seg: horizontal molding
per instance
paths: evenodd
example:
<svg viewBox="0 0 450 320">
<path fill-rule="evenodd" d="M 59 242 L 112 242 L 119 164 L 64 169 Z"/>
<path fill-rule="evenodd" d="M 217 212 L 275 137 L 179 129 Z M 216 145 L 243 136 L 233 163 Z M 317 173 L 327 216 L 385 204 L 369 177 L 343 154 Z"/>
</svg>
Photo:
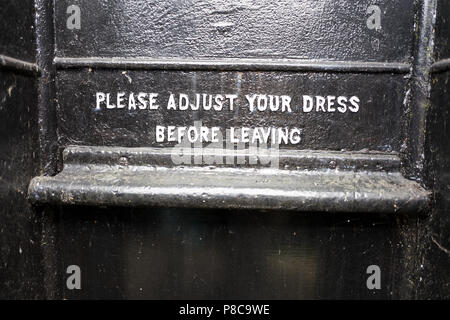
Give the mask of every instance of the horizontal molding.
<svg viewBox="0 0 450 320">
<path fill-rule="evenodd" d="M 398 170 L 399 160 L 396 155 L 375 153 L 316 151 L 309 150 L 297 151 L 280 150 L 279 169 L 270 167 L 260 168 L 233 165 L 225 168 L 220 166 L 174 165 L 170 156 L 172 149 L 71 146 L 66 148 L 63 155 L 64 169 L 54 177 L 47 176 L 35 177 L 29 185 L 28 195 L 32 204 L 114 206 L 143 207 L 147 206 L 170 207 L 288 210 L 311 212 L 408 213 L 427 212 L 430 193 L 419 186 L 416 182 L 405 179 Z"/>
<path fill-rule="evenodd" d="M 450 58 L 446 59 L 443 59 L 432 64 L 431 68 L 431 72 L 434 73 L 445 72 L 450 70 Z"/>
<path fill-rule="evenodd" d="M 127 58 L 113 57 L 109 58 L 97 57 L 85 57 L 81 58 L 65 57 L 54 57 L 54 63 L 58 69 L 81 68 L 122 69 L 153 70 L 169 70 L 192 71 L 281 71 L 314 72 L 353 73 L 399 73 L 401 74 L 410 72 L 410 65 L 406 63 L 364 62 L 352 61 L 325 61 L 280 59 L 177 59 Z"/>
<path fill-rule="evenodd" d="M 326 169 L 354 171 L 385 171 L 392 172 L 399 171 L 401 163 L 398 155 L 375 152 L 354 152 L 303 150 L 295 150 L 279 149 L 276 154 L 280 170 L 317 170 Z M 175 167 L 172 158 L 174 149 L 169 147 L 163 148 L 142 147 L 134 148 L 98 146 L 69 146 L 64 150 L 63 157 L 65 164 L 94 165 L 102 165 L 113 166 L 120 165 L 120 159 L 124 156 L 127 160 L 127 165 L 134 166 L 148 166 Z M 242 150 L 210 149 L 206 148 L 195 149 L 185 147 L 177 149 L 175 153 L 182 152 L 185 157 L 196 157 L 199 153 L 204 157 L 222 157 L 232 156 L 242 158 L 262 158 L 266 157 L 270 160 L 275 154 L 265 156 L 255 150 L 246 149 Z M 256 166 L 245 163 L 237 166 L 254 168 Z M 228 165 L 216 165 L 216 167 L 231 167 Z"/>
<path fill-rule="evenodd" d="M 3 55 L 0 55 L 0 69 L 4 69 L 11 70 L 18 72 L 22 72 L 28 74 L 35 75 L 39 75 L 40 73 L 40 69 L 38 65 L 33 63 L 27 62 L 7 56 Z"/>
</svg>

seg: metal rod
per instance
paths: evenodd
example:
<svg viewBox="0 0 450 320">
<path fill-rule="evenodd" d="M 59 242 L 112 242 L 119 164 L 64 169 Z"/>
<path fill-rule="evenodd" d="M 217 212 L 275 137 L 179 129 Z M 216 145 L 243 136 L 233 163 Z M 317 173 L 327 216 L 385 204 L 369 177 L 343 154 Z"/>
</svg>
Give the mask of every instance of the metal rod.
<svg viewBox="0 0 450 320">
<path fill-rule="evenodd" d="M 213 71 L 276 71 L 319 72 L 358 73 L 406 73 L 410 72 L 410 65 L 406 63 L 389 62 L 327 61 L 318 61 L 283 59 L 184 59 L 172 59 L 166 58 L 162 59 L 142 58 L 125 58 L 113 57 L 109 58 L 97 57 L 84 57 L 80 58 L 68 57 L 55 57 L 54 62 L 57 68 L 61 69 L 76 68 L 82 68 L 125 69 L 160 70 L 177 70 L 196 71 L 200 70 Z"/>
<path fill-rule="evenodd" d="M 39 75 L 41 71 L 38 65 L 33 63 L 28 62 L 7 56 L 3 55 L 0 55 L 0 69 L 7 69 L 15 71 L 22 72 L 29 74 L 35 75 Z"/>
<path fill-rule="evenodd" d="M 450 70 L 450 58 L 446 58 L 448 59 L 443 59 L 434 63 L 431 67 L 431 71 L 432 73 L 436 73 L 448 71 Z"/>
</svg>

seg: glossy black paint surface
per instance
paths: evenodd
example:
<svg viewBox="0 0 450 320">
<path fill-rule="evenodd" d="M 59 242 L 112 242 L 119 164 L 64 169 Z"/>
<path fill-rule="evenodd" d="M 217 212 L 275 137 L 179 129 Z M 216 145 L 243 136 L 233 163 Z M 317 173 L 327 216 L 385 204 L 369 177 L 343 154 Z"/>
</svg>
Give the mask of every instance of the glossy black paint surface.
<svg viewBox="0 0 450 320">
<path fill-rule="evenodd" d="M 77 207 L 61 207 L 60 212 L 60 269 L 72 264 L 79 264 L 84 272 L 83 289 L 79 291 L 64 290 L 63 297 L 152 298 L 417 298 L 425 296 L 421 290 L 425 270 L 420 259 L 428 252 L 422 241 L 426 219 L 419 217 L 370 217 L 358 215 L 269 213 L 242 211 L 216 211 L 169 209 L 140 209 Z M 389 11 L 397 15 L 378 33 L 364 30 L 363 10 L 356 20 L 346 20 L 348 34 L 336 24 L 326 30 L 319 28 L 295 35 L 303 38 L 274 52 L 275 45 L 292 39 L 280 37 L 280 42 L 273 41 L 262 50 L 248 42 L 256 40 L 250 33 L 235 33 L 231 25 L 218 32 L 207 23 L 191 26 L 188 22 L 203 21 L 190 18 L 190 7 L 180 21 L 172 19 L 174 27 L 169 29 L 163 21 L 152 28 L 153 21 L 143 23 L 135 18 L 166 7 L 162 4 L 143 8 L 136 4 L 124 6 L 122 2 L 77 3 L 82 6 L 100 6 L 91 12 L 106 12 L 96 20 L 86 16 L 81 31 L 64 29 L 65 2 L 58 2 L 56 11 L 57 55 L 72 57 L 100 56 L 151 57 L 255 57 L 343 59 L 400 62 L 408 62 L 412 51 L 413 25 L 410 19 L 423 17 L 413 10 L 413 2 L 385 2 L 386 7 L 399 5 L 408 7 Z M 84 69 L 58 70 L 58 110 L 61 141 L 65 144 L 121 145 L 130 146 L 152 145 L 150 128 L 156 121 L 188 123 L 199 120 L 220 125 L 251 122 L 244 114 L 219 116 L 192 112 L 187 118 L 168 113 L 154 114 L 92 112 L 95 91 L 135 91 L 143 87 L 162 89 L 168 92 L 205 90 L 236 91 L 238 72 L 206 72 L 125 70 L 116 70 Z M 324 149 L 363 148 L 401 151 L 407 128 L 404 119 L 423 109 L 422 100 L 411 110 L 406 92 L 409 87 L 408 78 L 401 75 L 383 74 L 300 74 L 269 72 L 245 72 L 241 77 L 248 86 L 247 92 L 257 89 L 287 91 L 295 95 L 300 88 L 328 94 L 338 89 L 357 90 L 370 100 L 372 108 L 359 119 L 350 119 L 359 128 L 338 131 L 350 123 L 323 116 L 304 123 L 311 129 L 311 140 L 305 146 Z M 378 263 L 382 271 L 382 290 L 370 292 L 365 285 L 367 266 Z M 339 7 L 326 1 L 318 3 L 332 8 L 326 13 L 362 9 L 369 4 L 363 1 L 354 6 L 345 2 Z M 285 124 L 304 120 L 288 116 L 261 117 L 256 122 Z M 251 22 L 253 8 L 221 13 L 227 17 L 240 17 L 245 10 L 249 12 L 239 23 Z M 426 73 L 427 62 L 421 55 L 415 64 L 416 74 Z M 444 292 L 433 285 L 427 288 L 430 297 L 442 297 Z M 426 95 L 423 85 L 425 77 L 418 79 L 415 94 Z M 380 51 L 374 51 L 374 37 L 382 35 Z M 427 18 L 430 8 L 428 3 L 417 6 Z M 415 39 L 420 46 L 427 39 L 424 32 Z M 420 119 L 411 126 L 420 131 L 423 125 Z M 312 19 L 308 25 L 325 23 L 323 19 Z M 276 29 L 269 18 L 265 27 Z M 168 10 L 161 18 L 168 19 L 172 17 Z M 100 31 L 95 34 L 88 32 L 94 26 Z M 213 10 L 217 3 L 200 9 Z M 288 22 L 293 15 L 287 14 L 282 17 Z M 249 24 L 248 32 L 256 30 Z M 176 3 L 183 8 L 188 3 Z M 185 32 L 194 36 L 186 39 Z M 230 43 L 235 50 L 227 50 Z"/>
<path fill-rule="evenodd" d="M 445 69 L 432 75 L 431 103 L 428 110 L 426 144 L 426 163 L 427 183 L 432 186 L 434 203 L 429 219 L 422 226 L 420 242 L 423 250 L 421 258 L 423 269 L 422 275 L 423 280 L 418 289 L 421 297 L 431 299 L 437 296 L 446 299 L 450 298 L 450 178 L 450 110 L 449 106 L 450 92 L 450 70 L 448 64 Z M 449 48 L 448 43 L 450 35 L 449 22 L 450 7 L 448 1 L 439 1 L 436 23 L 436 47 L 435 54 L 436 62 L 449 57 Z"/>
<path fill-rule="evenodd" d="M 426 253 L 420 237 L 425 219 L 413 217 L 370 217 L 358 215 L 269 213 L 242 211 L 217 211 L 169 209 L 128 209 L 122 208 L 63 207 L 55 209 L 58 213 L 58 265 L 64 298 L 303 298 L 419 298 L 424 273 L 420 258 Z M 118 71 L 89 68 L 58 70 L 57 104 L 58 130 L 62 145 L 77 144 L 137 146 L 154 145 L 151 128 L 156 122 L 191 124 L 195 119 L 222 126 L 245 123 L 278 124 L 302 123 L 310 129 L 304 146 L 321 149 L 368 149 L 401 151 L 407 127 L 404 119 L 422 109 L 422 99 L 413 110 L 408 109 L 408 78 L 397 74 L 337 74 L 273 72 L 162 71 L 129 70 L 118 67 Z M 255 8 L 230 4 L 197 2 L 201 9 L 183 2 L 176 3 L 180 10 L 170 11 L 170 5 L 145 3 L 103 2 L 78 2 L 83 12 L 82 30 L 65 30 L 66 4 L 58 0 L 56 10 L 56 55 L 72 57 L 101 56 L 194 58 L 199 57 L 316 58 L 338 60 L 356 60 L 408 62 L 412 53 L 413 25 L 413 2 L 385 2 L 383 7 L 402 6 L 399 10 L 387 10 L 388 23 L 379 32 L 365 30 L 364 11 L 369 2 L 353 4 L 324 1 L 317 4 L 329 8 L 321 13 L 327 19 L 289 20 L 302 12 L 280 8 L 281 19 L 274 22 Z M 262 90 L 299 95 L 306 88 L 317 94 L 332 94 L 336 91 L 356 91 L 364 96 L 371 107 L 358 119 L 322 115 L 308 120 L 287 115 L 275 116 L 236 114 L 207 114 L 193 111 L 182 117 L 176 112 L 146 113 L 92 111 L 95 91 L 136 91 L 141 89 L 158 92 L 233 91 L 248 92 Z M 71 264 L 80 264 L 83 276 L 82 291 L 65 290 L 65 268 Z M 367 266 L 378 264 L 382 271 L 382 290 L 370 292 L 365 285 Z M 284 31 L 296 30 L 294 35 L 275 32 L 271 41 L 265 44 L 265 30 L 277 30 L 280 25 Z M 203 20 L 202 10 L 215 10 L 223 5 L 233 10 L 206 16 L 215 21 Z M 346 24 L 338 24 L 331 13 L 358 12 L 356 20 L 337 14 Z M 137 18 L 161 11 L 162 22 Z M 416 74 L 424 72 L 427 65 L 422 56 L 417 59 Z M 236 24 L 214 29 L 212 23 L 235 19 Z M 417 82 L 419 94 L 426 95 L 422 78 Z M 430 286 L 430 296 L 440 297 L 443 293 Z M 254 22 L 254 17 L 267 18 L 264 24 Z M 241 32 L 234 32 L 243 24 L 247 25 Z M 421 130 L 420 119 L 413 126 Z M 419 7 L 428 15 L 428 6 Z M 269 13 L 274 13 L 273 7 L 268 6 Z M 416 38 L 420 46 L 424 38 Z M 373 50 L 379 42 L 379 50 Z"/>
<path fill-rule="evenodd" d="M 35 79 L 12 72 L 0 71 L 0 118 L 3 122 L 0 126 L 0 274 L 0 298 L 25 298 L 30 299 L 44 296 L 41 285 L 42 279 L 40 240 L 40 219 L 31 208 L 27 200 L 27 189 L 30 178 L 38 174 L 37 131 L 36 88 Z"/>
<path fill-rule="evenodd" d="M 348 1 L 343 0 L 337 1 L 326 0 L 314 1 L 275 1 L 271 0 L 242 2 L 222 0 L 218 1 L 147 1 L 143 0 L 130 2 L 125 0 L 103 1 L 78 0 L 74 1 L 58 1 L 56 3 L 56 28 L 57 56 L 78 57 L 82 56 L 171 57 L 240 57 L 321 59 L 340 60 L 407 61 L 411 54 L 414 25 L 414 1 L 382 1 L 380 7 L 382 14 L 382 26 L 380 30 L 369 30 L 366 26 L 366 21 L 371 15 L 366 13 L 368 7 L 374 3 L 368 0 Z M 77 4 L 81 11 L 81 29 L 70 30 L 66 28 L 67 6 Z"/>
<path fill-rule="evenodd" d="M 448 106 L 450 94 L 450 71 L 433 75 L 434 84 L 431 94 L 432 103 L 429 111 L 427 145 L 427 159 L 428 183 L 433 186 L 433 209 L 429 218 L 423 226 L 421 244 L 423 248 L 423 261 L 424 268 L 423 283 L 419 286 L 424 298 L 432 298 L 435 294 L 446 299 L 450 299 L 450 180 L 450 111 Z"/>
<path fill-rule="evenodd" d="M 64 297 L 70 298 L 192 299 L 271 299 L 400 298 L 404 279 L 403 261 L 406 248 L 395 220 L 384 217 L 372 218 L 357 215 L 335 214 L 294 214 L 286 212 L 222 211 L 168 209 L 80 208 L 63 208 L 61 215 L 62 236 L 59 245 L 67 249 L 61 254 L 63 265 L 78 264 L 83 270 L 83 289 L 79 291 L 64 290 Z M 366 288 L 367 267 L 373 264 L 379 265 L 382 270 L 382 289 L 370 291 Z"/>
<path fill-rule="evenodd" d="M 449 72 L 431 75 L 431 102 L 427 105 L 427 81 L 417 80 L 420 100 L 411 110 L 409 99 L 403 104 L 408 85 L 402 75 L 302 74 L 295 86 L 283 83 L 280 79 L 295 78 L 291 73 L 244 73 L 250 86 L 295 92 L 296 87 L 308 87 L 310 78 L 317 79 L 315 90 L 360 90 L 371 97 L 372 90 L 378 94 L 377 102 L 370 102 L 374 109 L 356 122 L 363 139 L 359 140 L 347 135 L 354 128 L 336 129 L 350 124 L 323 117 L 312 119 L 311 129 L 322 128 L 327 134 L 308 144 L 326 148 L 362 148 L 364 143 L 376 150 L 388 145 L 397 152 L 405 138 L 410 143 L 403 121 L 421 111 L 427 120 L 426 128 L 420 119 L 408 133 L 419 131 L 426 137 L 424 183 L 434 191 L 433 209 L 429 217 L 400 216 L 390 217 L 355 214 L 266 212 L 186 209 L 70 207 L 35 208 L 31 211 L 25 196 L 26 185 L 33 176 L 39 175 L 37 152 L 43 160 L 40 169 L 46 174 L 54 173 L 57 147 L 77 142 L 110 145 L 148 145 L 148 126 L 154 119 L 148 115 L 126 114 L 118 130 L 107 131 L 118 122 L 112 116 L 91 113 L 94 90 L 99 88 L 128 89 L 153 85 L 155 73 L 169 90 L 192 90 L 194 78 L 211 91 L 219 87 L 217 83 L 209 83 L 208 79 L 221 79 L 232 89 L 236 88 L 236 72 L 172 72 L 127 71 L 133 84 L 122 74 L 123 70 L 60 70 L 58 93 L 51 91 L 55 70 L 52 62 L 51 4 L 38 0 L 38 9 L 40 66 L 46 71 L 40 80 L 0 70 L 0 148 L 0 298 L 115 298 L 161 298 L 291 298 L 374 298 L 450 298 L 449 171 Z M 292 55 L 304 58 L 363 59 L 380 61 L 407 62 L 412 52 L 412 1 L 385 1 L 389 22 L 379 33 L 364 31 L 364 9 L 369 1 L 318 1 L 327 8 L 308 23 L 290 18 L 302 12 L 291 13 L 287 1 L 282 3 L 281 26 L 270 23 L 263 25 L 254 18 L 267 11 L 268 16 L 278 14 L 272 5 L 268 9 L 218 2 L 208 7 L 206 1 L 198 1 L 198 12 L 216 11 L 206 23 L 222 22 L 222 16 L 237 19 L 233 27 L 212 28 L 210 24 L 189 26 L 190 2 L 177 3 L 186 15 L 175 21 L 179 24 L 173 31 L 164 22 L 158 30 L 158 20 L 143 24 L 148 12 L 161 12 L 163 21 L 172 17 L 163 13 L 167 7 L 159 2 L 155 7 L 139 11 L 135 4 L 123 1 L 74 1 L 82 6 L 88 4 L 90 19 L 83 18 L 81 32 L 63 30 L 66 1 L 57 1 L 58 54 L 63 56 L 106 55 L 138 55 L 252 57 L 284 57 Z M 7 1 L 8 8 L 0 12 L 8 32 L 0 41 L 5 53 L 33 60 L 33 45 L 27 40 L 24 48 L 20 46 L 22 39 L 35 39 L 29 33 L 32 14 L 32 2 Z M 448 58 L 448 1 L 440 0 L 438 8 L 436 31 L 436 59 Z M 286 39 L 263 44 L 271 50 L 261 50 L 252 37 L 262 30 L 262 35 L 280 28 L 300 41 L 290 44 Z M 78 264 L 82 271 L 82 290 L 68 290 L 66 286 L 66 267 Z M 382 290 L 371 291 L 366 288 L 366 268 L 372 264 L 380 265 Z M 261 118 L 257 121 L 285 123 L 293 120 L 288 117 Z M 204 121 L 250 121 L 244 117 L 236 120 L 230 115 L 226 118 L 212 117 Z M 172 118 L 180 122 L 206 118 L 201 114 L 191 113 L 187 119 Z M 358 12 L 356 20 L 347 19 L 342 13 L 346 9 Z M 327 26 L 342 42 L 321 35 Z M 162 37 L 173 39 L 173 46 L 164 46 L 165 42 L 151 42 Z M 185 37 L 187 33 L 195 35 L 202 45 L 198 46 Z M 428 70 L 428 65 L 418 58 L 419 74 Z M 328 13 L 336 13 L 345 24 L 336 24 Z M 373 52 L 373 39 L 381 39 L 379 52 Z M 243 28 L 244 34 L 233 33 L 234 26 Z M 143 20 L 126 19 L 134 13 Z M 155 36 L 147 37 L 150 29 L 155 29 Z M 296 27 L 311 32 L 295 33 Z M 245 35 L 245 24 L 252 27 Z M 144 30 L 143 34 L 133 32 L 138 28 Z M 60 134 L 58 142 L 55 132 L 57 127 Z M 40 129 L 40 145 L 36 137 Z M 78 36 L 82 43 L 73 42 Z M 423 156 L 418 147 L 417 157 Z M 234 44 L 237 51 L 228 49 Z"/>
<path fill-rule="evenodd" d="M 450 45 L 449 41 L 450 19 L 448 15 L 450 11 L 450 2 L 443 0 L 438 1 L 436 19 L 436 23 L 437 27 L 436 30 L 435 43 L 436 41 L 435 50 L 435 57 L 436 61 L 443 59 L 450 58 Z"/>
<path fill-rule="evenodd" d="M 0 231 L 0 299 L 29 299 L 44 298 L 44 293 L 42 284 L 43 274 L 41 248 L 41 232 L 40 217 L 32 209 L 27 200 L 27 187 L 31 178 L 39 173 L 38 155 L 37 107 L 36 109 L 37 93 L 36 74 L 28 73 L 20 69 L 11 68 L 7 70 L 0 67 Z M 0 54 L 8 55 L 16 59 L 23 59 L 27 62 L 34 62 L 35 46 L 33 26 L 33 3 L 29 1 L 11 1 L 5 0 L 0 2 Z"/>
<path fill-rule="evenodd" d="M 9 56 L 29 62 L 35 62 L 35 49 L 34 12 L 34 8 L 33 1 L 27 0 L 23 1 L 9 0 L 2 0 L 0 3 L 0 13 L 1 11 L 0 28 L 1 32 L 0 37 L 0 54 Z"/>
</svg>

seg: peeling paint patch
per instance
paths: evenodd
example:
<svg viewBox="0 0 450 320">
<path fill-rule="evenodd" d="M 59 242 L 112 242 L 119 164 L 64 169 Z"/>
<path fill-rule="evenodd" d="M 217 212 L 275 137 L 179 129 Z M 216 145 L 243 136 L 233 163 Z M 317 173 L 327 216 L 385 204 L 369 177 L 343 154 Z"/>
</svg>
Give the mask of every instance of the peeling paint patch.
<svg viewBox="0 0 450 320">
<path fill-rule="evenodd" d="M 15 85 L 10 86 L 7 90 L 9 98 L 10 97 L 12 96 L 12 92 L 15 88 Z"/>
</svg>

